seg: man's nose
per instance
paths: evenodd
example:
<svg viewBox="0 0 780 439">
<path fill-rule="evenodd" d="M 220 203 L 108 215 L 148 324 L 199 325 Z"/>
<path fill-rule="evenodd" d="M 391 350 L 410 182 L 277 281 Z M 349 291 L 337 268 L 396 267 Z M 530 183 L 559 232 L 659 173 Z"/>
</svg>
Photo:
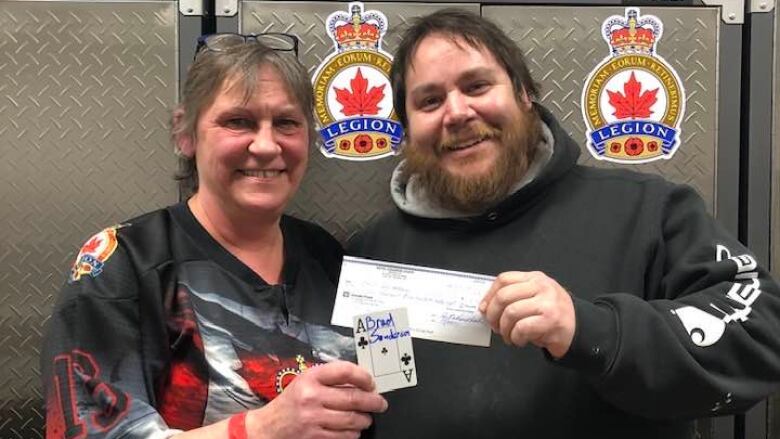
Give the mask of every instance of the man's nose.
<svg viewBox="0 0 780 439">
<path fill-rule="evenodd" d="M 448 94 L 445 106 L 444 125 L 449 127 L 461 125 L 467 122 L 473 118 L 475 114 L 469 103 L 468 97 L 457 91 L 454 91 Z"/>
</svg>

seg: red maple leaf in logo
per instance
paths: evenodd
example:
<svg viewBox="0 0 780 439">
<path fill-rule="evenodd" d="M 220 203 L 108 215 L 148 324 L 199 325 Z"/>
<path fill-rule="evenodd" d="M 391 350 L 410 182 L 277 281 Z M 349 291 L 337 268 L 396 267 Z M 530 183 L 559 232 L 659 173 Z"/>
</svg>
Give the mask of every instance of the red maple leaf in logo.
<svg viewBox="0 0 780 439">
<path fill-rule="evenodd" d="M 642 91 L 642 84 L 636 79 L 633 71 L 629 80 L 624 83 L 623 92 L 606 90 L 609 96 L 609 102 L 615 109 L 614 116 L 619 119 L 634 118 L 648 118 L 652 113 L 651 107 L 658 101 L 656 96 L 658 89 Z"/>
<path fill-rule="evenodd" d="M 103 241 L 98 236 L 94 236 L 86 243 L 82 247 L 81 252 L 86 254 L 90 254 L 95 252 Z"/>
<path fill-rule="evenodd" d="M 385 85 L 371 87 L 367 92 L 368 82 L 362 75 L 360 68 L 358 68 L 355 77 L 350 80 L 351 91 L 339 88 L 334 88 L 336 95 L 336 100 L 343 105 L 342 113 L 346 116 L 359 115 L 376 115 L 379 111 L 378 103 L 384 98 L 384 94 L 383 90 Z"/>
</svg>

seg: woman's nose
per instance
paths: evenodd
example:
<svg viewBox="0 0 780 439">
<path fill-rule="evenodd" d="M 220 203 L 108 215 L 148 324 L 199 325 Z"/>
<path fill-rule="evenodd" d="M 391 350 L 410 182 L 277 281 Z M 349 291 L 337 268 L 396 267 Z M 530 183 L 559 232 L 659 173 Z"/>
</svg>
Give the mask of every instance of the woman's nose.
<svg viewBox="0 0 780 439">
<path fill-rule="evenodd" d="M 269 124 L 260 124 L 257 132 L 255 135 L 253 140 L 248 149 L 250 153 L 258 155 L 271 155 L 278 154 L 281 149 L 273 133 L 273 127 Z"/>
</svg>

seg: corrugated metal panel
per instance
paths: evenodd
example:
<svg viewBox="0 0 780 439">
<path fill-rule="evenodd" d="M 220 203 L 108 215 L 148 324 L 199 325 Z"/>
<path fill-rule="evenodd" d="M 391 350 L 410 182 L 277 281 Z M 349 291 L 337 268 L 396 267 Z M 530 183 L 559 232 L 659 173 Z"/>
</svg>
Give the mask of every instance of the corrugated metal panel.
<svg viewBox="0 0 780 439">
<path fill-rule="evenodd" d="M 379 213 L 392 207 L 389 188 L 390 173 L 397 163 L 397 157 L 361 162 L 348 161 L 326 157 L 317 150 L 312 150 L 308 171 L 299 191 L 288 210 L 298 217 L 314 220 L 343 241 L 365 225 Z M 326 34 L 324 22 L 331 12 L 348 10 L 348 3 L 324 2 L 302 3 L 274 2 L 243 2 L 241 12 L 241 28 L 243 32 L 283 31 L 298 35 L 301 40 L 301 51 L 299 58 L 313 74 L 320 62 L 333 51 L 333 44 Z M 389 23 L 389 31 L 382 47 L 392 54 L 400 39 L 399 30 L 410 18 L 426 14 L 450 5 L 444 4 L 376 3 L 365 3 L 367 10 L 379 10 L 385 14 Z M 475 4 L 458 4 L 458 6 L 479 13 L 479 6 Z"/>
<path fill-rule="evenodd" d="M 771 250 L 772 272 L 777 279 L 780 279 L 780 78 L 780 11 L 777 6 L 774 11 L 775 16 L 774 31 L 774 64 L 773 68 L 774 88 L 773 110 L 774 114 L 774 121 L 772 141 L 773 151 L 772 184 L 771 198 L 772 204 L 771 243 Z"/>
<path fill-rule="evenodd" d="M 168 140 L 167 122 L 176 99 L 177 80 L 176 47 L 176 7 L 174 2 L 32 2 L 0 2 L 0 149 L 3 158 L 0 162 L 0 243 L 0 371 L 0 438 L 42 438 L 43 419 L 38 360 L 42 327 L 79 245 L 97 230 L 153 208 L 177 201 L 177 188 L 171 177 L 177 165 Z"/>
<path fill-rule="evenodd" d="M 775 279 L 780 279 L 780 78 L 780 31 L 780 10 L 776 7 L 774 11 L 775 16 L 774 27 L 774 55 L 773 76 L 774 80 L 773 107 L 774 116 L 773 120 L 772 151 L 771 204 L 770 253 L 771 270 Z M 769 419 L 767 437 L 771 439 L 780 439 L 780 395 L 776 395 L 770 399 L 768 413 Z"/>
<path fill-rule="evenodd" d="M 682 145 L 673 158 L 640 165 L 631 165 L 631 169 L 660 174 L 673 181 L 689 184 L 697 189 L 713 212 L 716 199 L 717 111 L 718 34 L 720 23 L 718 8 L 641 8 L 641 13 L 655 15 L 664 22 L 665 28 L 657 47 L 658 52 L 677 72 L 686 91 L 686 108 L 681 130 Z M 623 15 L 625 9 L 612 7 L 506 6 L 488 6 L 483 8 L 483 15 L 496 21 L 525 51 L 532 74 L 542 85 L 541 102 L 553 111 L 570 134 L 584 145 L 586 137 L 586 127 L 582 117 L 580 100 L 585 81 L 589 74 L 610 52 L 600 32 L 603 21 L 611 15 Z M 582 162 L 594 166 L 625 167 L 630 165 L 610 164 L 594 159 L 583 147 Z M 724 147 L 739 148 L 738 144 Z"/>
</svg>

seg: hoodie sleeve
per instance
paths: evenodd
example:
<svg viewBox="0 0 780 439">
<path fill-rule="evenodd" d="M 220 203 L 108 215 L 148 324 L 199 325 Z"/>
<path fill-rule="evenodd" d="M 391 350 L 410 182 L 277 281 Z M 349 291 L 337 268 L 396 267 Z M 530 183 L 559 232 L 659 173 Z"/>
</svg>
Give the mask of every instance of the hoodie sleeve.
<svg viewBox="0 0 780 439">
<path fill-rule="evenodd" d="M 570 351 L 557 363 L 585 372 L 600 395 L 622 409 L 647 417 L 665 419 L 729 414 L 743 411 L 778 389 L 780 378 L 780 292 L 776 283 L 749 250 L 723 230 L 707 212 L 701 198 L 690 188 L 671 184 L 663 206 L 655 253 L 646 274 L 646 285 L 653 285 L 645 298 L 623 293 L 603 295 L 592 302 L 574 298 L 577 327 Z"/>
<path fill-rule="evenodd" d="M 79 253 L 68 280 L 60 292 L 51 317 L 47 324 L 41 357 L 41 366 L 46 402 L 46 439 L 73 438 L 167 438 L 179 431 L 170 430 L 152 406 L 153 391 L 144 376 L 144 362 L 140 332 L 141 316 L 138 299 L 139 283 L 133 263 L 117 237 L 117 227 L 100 232 L 87 241 Z"/>
</svg>

